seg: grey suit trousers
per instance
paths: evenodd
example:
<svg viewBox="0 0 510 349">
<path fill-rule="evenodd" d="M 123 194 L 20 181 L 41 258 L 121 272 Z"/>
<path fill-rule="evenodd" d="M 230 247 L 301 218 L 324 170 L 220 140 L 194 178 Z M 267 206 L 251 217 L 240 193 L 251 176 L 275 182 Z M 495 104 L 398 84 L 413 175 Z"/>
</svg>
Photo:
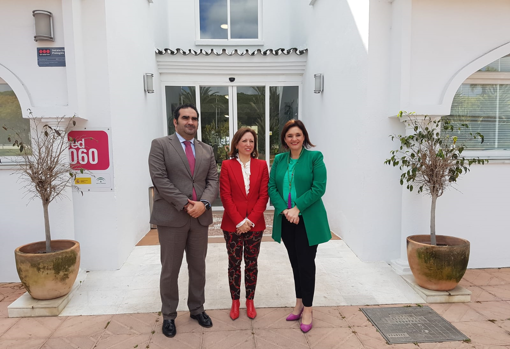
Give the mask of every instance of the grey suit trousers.
<svg viewBox="0 0 510 349">
<path fill-rule="evenodd" d="M 177 308 L 179 301 L 178 278 L 179 272 L 182 262 L 184 252 L 186 252 L 186 258 L 188 266 L 189 283 L 188 286 L 188 308 L 191 315 L 197 315 L 204 311 L 206 271 L 205 260 L 207 252 L 208 240 L 208 226 L 204 226 L 199 223 L 197 219 L 190 217 L 189 222 L 182 227 L 177 227 L 158 226 L 158 233 L 161 251 L 161 261 L 162 267 L 160 281 L 160 291 L 162 303 L 162 315 L 165 320 L 175 319 L 177 316 Z"/>
</svg>

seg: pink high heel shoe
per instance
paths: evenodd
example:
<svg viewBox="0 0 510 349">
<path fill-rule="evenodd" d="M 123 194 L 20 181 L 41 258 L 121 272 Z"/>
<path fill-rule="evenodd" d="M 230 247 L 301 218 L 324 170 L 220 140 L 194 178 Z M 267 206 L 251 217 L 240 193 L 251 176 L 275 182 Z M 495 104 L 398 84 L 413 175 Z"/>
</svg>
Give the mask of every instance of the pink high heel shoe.
<svg viewBox="0 0 510 349">
<path fill-rule="evenodd" d="M 300 328 L 303 333 L 307 333 L 308 332 L 312 329 L 313 325 L 313 312 L 312 314 L 312 322 L 311 320 L 310 324 L 305 324 L 301 323 L 300 326 Z"/>
<path fill-rule="evenodd" d="M 304 306 L 298 315 L 296 315 L 292 313 L 287 316 L 286 321 L 296 321 L 300 319 L 303 311 L 304 310 Z"/>
</svg>

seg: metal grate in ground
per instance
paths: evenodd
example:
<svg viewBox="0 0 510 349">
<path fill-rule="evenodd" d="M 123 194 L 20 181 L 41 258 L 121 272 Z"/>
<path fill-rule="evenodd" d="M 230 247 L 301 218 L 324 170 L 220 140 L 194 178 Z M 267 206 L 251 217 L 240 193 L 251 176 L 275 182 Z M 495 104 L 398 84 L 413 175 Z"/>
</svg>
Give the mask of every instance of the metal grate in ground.
<svg viewBox="0 0 510 349">
<path fill-rule="evenodd" d="M 361 310 L 377 329 L 389 344 L 420 343 L 457 341 L 470 340 L 450 323 L 443 318 L 432 309 L 426 306 L 419 306 L 415 307 L 395 307 L 373 308 L 361 308 Z"/>
</svg>

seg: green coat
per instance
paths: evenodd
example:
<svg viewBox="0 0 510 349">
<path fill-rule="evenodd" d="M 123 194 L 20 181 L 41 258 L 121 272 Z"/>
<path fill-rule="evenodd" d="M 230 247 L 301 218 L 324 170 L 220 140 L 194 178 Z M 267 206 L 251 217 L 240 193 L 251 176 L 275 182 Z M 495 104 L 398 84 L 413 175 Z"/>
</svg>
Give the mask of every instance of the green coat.
<svg viewBox="0 0 510 349">
<path fill-rule="evenodd" d="M 296 190 L 297 198 L 295 202 L 304 220 L 306 231 L 310 246 L 317 245 L 331 240 L 331 234 L 325 208 L 321 198 L 325 193 L 327 178 L 327 173 L 322 153 L 318 151 L 311 151 L 303 149 L 299 161 L 296 165 L 294 176 L 294 181 Z M 271 168 L 268 190 L 271 202 L 275 208 L 273 224 L 272 238 L 277 242 L 281 242 L 281 227 L 283 216 L 281 212 L 287 208 L 287 202 L 282 198 L 284 176 L 286 174 L 290 152 L 277 154 Z"/>
</svg>

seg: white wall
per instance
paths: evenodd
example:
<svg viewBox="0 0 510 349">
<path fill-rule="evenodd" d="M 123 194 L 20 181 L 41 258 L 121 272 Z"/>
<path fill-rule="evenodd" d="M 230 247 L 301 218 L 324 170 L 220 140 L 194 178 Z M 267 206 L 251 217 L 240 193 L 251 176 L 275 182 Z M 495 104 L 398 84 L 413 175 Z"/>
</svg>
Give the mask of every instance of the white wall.
<svg viewBox="0 0 510 349">
<path fill-rule="evenodd" d="M 411 5 L 401 0 L 396 0 L 392 5 L 405 9 L 412 20 L 403 24 L 408 30 L 394 50 L 400 54 L 399 59 L 402 64 L 398 81 L 400 85 L 392 91 L 400 98 L 399 109 L 416 112 L 417 114 L 442 115 L 449 114 L 453 94 L 465 78 L 487 64 L 502 56 L 510 53 L 510 45 L 502 46 L 510 41 L 508 15 L 510 11 L 509 1 L 491 0 L 481 2 L 454 0 L 445 1 L 413 0 Z M 510 223 L 505 215 L 510 209 L 508 198 L 510 187 L 508 183 L 510 165 L 509 161 L 493 161 L 488 165 L 474 167 L 454 188 L 450 188 L 437 202 L 436 230 L 438 234 L 457 236 L 471 241 L 471 255 L 469 267 L 473 268 L 510 266 L 510 256 L 504 248 L 510 244 Z M 405 258 L 405 237 L 414 234 L 428 234 L 430 198 L 402 191 L 402 204 L 401 257 Z"/>
<path fill-rule="evenodd" d="M 19 282 L 14 262 L 14 249 L 20 246 L 45 239 L 44 222 L 41 199 L 29 200 L 29 196 L 24 198 L 25 190 L 22 188 L 24 184 L 18 180 L 18 175 L 12 175 L 13 166 L 0 166 L 0 242 L 0 282 Z M 73 226 L 73 216 L 71 195 L 68 191 L 67 197 L 50 205 L 49 214 L 52 239 L 74 239 Z"/>
<path fill-rule="evenodd" d="M 436 229 L 439 234 L 455 236 L 469 240 L 471 244 L 471 253 L 469 267 L 510 267 L 510 255 L 507 250 L 510 245 L 510 222 L 508 218 L 510 190 L 508 180 L 510 176 L 510 160 L 503 163 L 494 161 L 483 166 L 473 166 L 470 173 L 460 180 L 455 189 L 451 189 L 440 198 L 437 205 L 438 214 L 436 220 Z"/>
<path fill-rule="evenodd" d="M 0 53 L 0 72 L 8 70 L 10 81 L 17 81 L 15 92 L 25 96 L 22 108 L 32 108 L 36 117 L 75 114 L 82 118 L 76 128 L 99 129 L 109 128 L 111 132 L 110 144 L 113 150 L 114 192 L 69 193 L 70 199 L 50 205 L 50 215 L 54 238 L 73 238 L 80 241 L 82 249 L 82 269 L 89 270 L 120 268 L 138 240 L 149 231 L 148 188 L 150 184 L 147 165 L 147 158 L 151 139 L 162 135 L 161 91 L 147 95 L 143 88 L 143 73 L 156 73 L 152 19 L 154 14 L 147 0 L 138 0 L 127 7 L 123 1 L 92 0 L 84 2 L 62 0 L 45 2 L 44 8 L 36 1 L 17 2 L 4 1 L 0 19 L 0 42 L 3 48 Z M 26 201 L 21 198 L 20 186 L 11 175 L 13 167 L 1 166 L 0 170 L 1 208 L 0 281 L 16 281 L 13 253 L 14 248 L 22 244 L 44 239 L 42 211 L 36 201 L 25 207 Z M 31 11 L 37 8 L 51 11 L 54 15 L 56 41 L 35 43 L 33 39 L 33 19 Z M 66 68 L 38 68 L 35 48 L 39 46 L 66 46 Z M 154 86 L 159 85 L 157 73 Z"/>
<path fill-rule="evenodd" d="M 152 139 L 165 135 L 161 121 L 164 116 L 161 109 L 164 93 L 160 90 L 155 57 L 152 20 L 153 12 L 152 5 L 145 0 L 139 0 L 126 7 L 124 0 L 108 1 L 106 9 L 107 17 L 108 60 L 112 119 L 114 163 L 116 177 L 115 188 L 116 204 L 115 208 L 117 239 L 119 250 L 118 262 L 122 263 L 127 258 L 133 247 L 149 230 L 149 200 L 148 189 L 151 185 L 148 168 L 148 156 Z M 145 73 L 155 73 L 155 93 L 151 94 L 144 93 L 143 78 Z"/>
<path fill-rule="evenodd" d="M 143 83 L 143 74 L 156 72 L 151 7 L 147 1 L 139 0 L 127 6 L 121 1 L 110 1 L 97 0 L 85 2 L 81 6 L 83 39 L 87 102 L 86 106 L 88 121 L 81 125 L 89 129 L 100 128 L 111 128 L 112 161 L 114 174 L 114 191 L 86 193 L 83 197 L 75 193 L 75 229 L 77 239 L 82 242 L 84 268 L 94 270 L 119 268 L 128 256 L 139 239 L 149 231 L 149 217 L 148 188 L 150 184 L 147 165 L 147 158 L 151 139 L 163 134 L 161 128 L 160 91 L 154 94 L 145 94 Z"/>
<path fill-rule="evenodd" d="M 27 109 L 31 107 L 35 117 L 48 116 L 57 111 L 62 112 L 68 104 L 66 86 L 66 68 L 40 68 L 37 64 L 37 47 L 55 47 L 64 46 L 63 28 L 61 18 L 61 1 L 47 1 L 42 8 L 40 2 L 34 1 L 15 2 L 3 1 L 0 13 L 0 44 L 0 72 L 20 99 L 23 116 L 28 117 Z M 0 170 L 0 281 L 19 281 L 14 264 L 14 248 L 32 242 L 45 240 L 42 205 L 38 199 L 31 201 L 25 195 L 24 185 L 13 172 L 14 166 L 8 165 L 9 159 L 3 158 Z M 52 238 L 56 239 L 63 238 L 74 239 L 74 224 L 72 195 L 68 190 L 67 197 L 50 205 L 49 215 Z M 51 11 L 55 17 L 55 42 L 35 42 L 33 38 L 35 32 L 32 12 L 35 8 Z"/>
<path fill-rule="evenodd" d="M 365 260 L 380 260 L 399 255 L 400 223 L 400 188 L 394 180 L 392 169 L 384 167 L 383 162 L 391 147 L 387 136 L 402 126 L 388 117 L 389 80 L 391 5 L 386 1 L 336 1 L 320 0 L 305 14 L 309 29 L 307 43 L 309 48 L 308 63 L 303 92 L 304 119 L 313 140 L 324 154 L 329 176 L 327 190 L 324 200 L 332 230 L 341 236 L 359 257 Z M 325 81 L 324 93 L 313 94 L 313 73 L 323 73 Z"/>
<path fill-rule="evenodd" d="M 391 117 L 402 109 L 424 114 L 447 114 L 450 104 L 444 97 L 459 71 L 488 52 L 508 42 L 510 4 L 505 0 L 468 1 L 450 0 L 319 0 L 311 7 L 308 0 L 264 0 L 263 45 L 248 48 L 309 48 L 308 63 L 303 77 L 302 114 L 312 140 L 324 154 L 329 176 L 327 192 L 324 198 L 332 230 L 340 235 L 363 260 L 389 260 L 401 256 L 405 236 L 428 231 L 429 198 L 404 191 L 398 184 L 398 171 L 382 164 L 394 147 L 387 135 L 404 131 L 403 125 Z M 120 267 L 138 239 L 148 231 L 148 188 L 150 184 L 147 167 L 150 140 L 164 134 L 162 106 L 164 95 L 161 91 L 153 48 L 210 48 L 214 46 L 196 46 L 195 0 L 179 0 L 151 4 L 145 0 L 134 0 L 128 5 L 122 0 L 46 1 L 43 9 L 36 0 L 4 1 L 0 15 L 0 68 L 11 72 L 24 105 L 45 116 L 75 113 L 83 118 L 78 127 L 111 128 L 115 189 L 110 193 L 71 194 L 73 200 L 56 203 L 49 209 L 55 237 L 75 238 L 82 243 L 82 266 L 86 269 L 114 269 Z M 509 209 L 508 163 L 492 163 L 482 167 L 478 166 L 458 184 L 459 192 L 450 189 L 438 202 L 437 232 L 468 238 L 472 243 L 471 267 L 510 266 L 510 255 L 503 250 L 510 241 L 508 220 L 504 218 Z M 26 204 L 9 166 L 0 168 L 0 238 L 0 281 L 16 281 L 12 252 L 16 246 L 42 238 L 42 216 L 39 203 Z M 33 18 L 31 12 L 35 7 L 54 12 L 56 42 L 33 42 Z M 67 68 L 37 68 L 36 47 L 65 45 L 69 59 Z M 146 94 L 143 90 L 143 73 L 155 73 L 156 94 Z M 325 91 L 321 94 L 313 94 L 313 76 L 317 72 L 325 75 Z"/>
<path fill-rule="evenodd" d="M 445 88 L 456 73 L 470 62 L 501 45 L 510 42 L 510 22 L 507 17 L 510 12 L 510 2 L 503 0 L 472 1 L 454 0 L 443 1 L 439 0 L 412 0 L 412 43 L 410 49 L 412 63 L 410 67 L 408 87 L 410 91 L 408 98 L 402 105 L 401 109 L 426 114 L 435 114 L 440 115 L 448 113 L 452 101 L 447 101 L 446 108 L 440 108 Z"/>
<path fill-rule="evenodd" d="M 263 44 L 252 46 L 245 46 L 203 45 L 194 45 L 197 38 L 197 28 L 195 19 L 198 12 L 198 0 L 175 0 L 168 2 L 168 26 L 170 34 L 168 35 L 169 41 L 164 47 L 159 46 L 164 44 L 164 36 L 168 34 L 163 32 L 156 39 L 159 48 L 172 48 L 193 49 L 197 50 L 201 49 L 210 50 L 211 48 L 218 50 L 225 48 L 229 51 L 236 48 L 240 50 L 248 49 L 252 50 L 260 48 L 265 49 L 290 48 L 292 47 L 303 48 L 304 36 L 295 34 L 303 31 L 299 28 L 304 24 L 298 21 L 302 18 L 294 16 L 296 12 L 301 8 L 308 5 L 309 1 L 299 0 L 300 4 L 296 4 L 296 0 L 264 0 L 262 5 L 263 31 L 262 36 Z"/>
<path fill-rule="evenodd" d="M 451 101 L 445 110 L 443 98 L 452 80 L 464 66 L 509 41 L 506 17 L 510 9 L 509 2 L 496 0 L 487 2 L 396 0 L 392 3 L 380 0 L 352 1 L 336 1 L 320 0 L 312 7 L 303 10 L 307 26 L 308 67 L 304 77 L 303 96 L 303 116 L 313 140 L 318 139 L 318 149 L 323 151 L 330 176 L 325 201 L 331 226 L 363 260 L 390 260 L 400 256 L 405 257 L 405 237 L 417 233 L 428 233 L 430 208 L 429 197 L 406 192 L 398 183 L 399 171 L 382 164 L 396 145 L 389 140 L 388 134 L 402 134 L 405 128 L 393 116 L 400 110 L 414 111 L 420 114 L 439 112 L 448 115 Z M 501 213 L 509 211 L 507 176 L 509 163 L 496 163 L 483 167 L 478 166 L 456 186 L 464 195 L 454 190 L 449 191 L 438 202 L 437 224 L 439 233 L 464 237 L 472 241 L 472 256 L 469 267 L 510 266 L 510 256 L 501 248 L 491 249 L 494 240 L 498 239 L 506 246 L 510 241 L 507 233 L 510 224 Z M 324 73 L 326 87 L 321 95 L 312 94 L 314 73 Z M 481 60 L 471 74 L 486 63 Z M 468 217 L 480 217 L 475 221 L 470 221 Z"/>
<path fill-rule="evenodd" d="M 64 46 L 63 26 L 61 21 L 62 13 L 61 0 L 53 0 L 45 1 L 43 6 L 37 0 L 29 0 L 24 2 L 8 1 L 2 1 L 0 15 L 0 25 L 2 29 L 0 37 L 0 64 L 13 71 L 24 84 L 30 95 L 31 101 L 34 106 L 43 107 L 67 104 L 66 81 L 66 69 L 63 67 L 41 68 L 37 66 L 37 47 L 59 47 Z M 36 9 L 42 9 L 52 12 L 55 19 L 54 24 L 55 42 L 43 41 L 35 42 L 33 38 L 35 34 L 34 19 L 32 11 Z M 18 69 L 21 65 L 24 69 Z M 38 78 L 34 79 L 35 74 Z"/>
</svg>

